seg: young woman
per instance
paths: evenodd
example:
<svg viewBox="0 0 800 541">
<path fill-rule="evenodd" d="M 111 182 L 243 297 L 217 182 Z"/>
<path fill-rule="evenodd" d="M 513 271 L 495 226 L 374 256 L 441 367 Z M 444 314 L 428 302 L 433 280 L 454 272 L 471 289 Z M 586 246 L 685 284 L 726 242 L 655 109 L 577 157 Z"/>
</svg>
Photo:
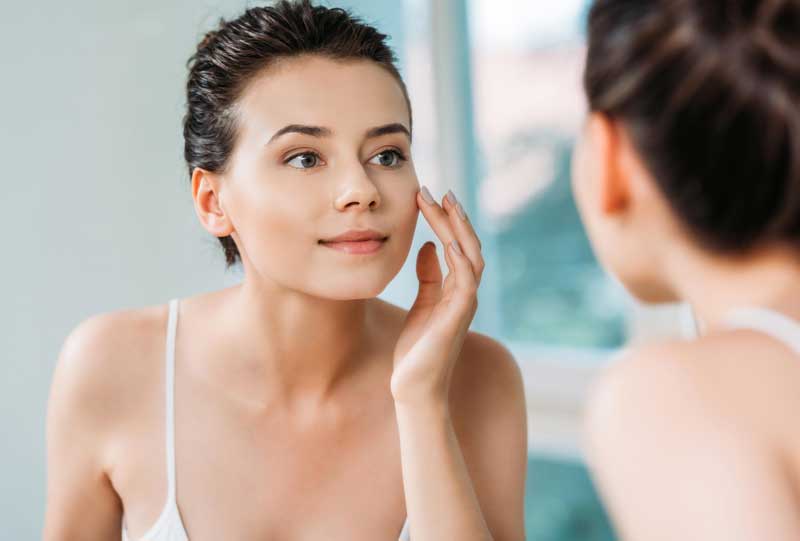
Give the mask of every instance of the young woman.
<svg viewBox="0 0 800 541">
<path fill-rule="evenodd" d="M 250 9 L 206 35 L 190 60 L 184 128 L 185 150 L 195 211 L 206 230 L 220 238 L 229 265 L 240 259 L 245 277 L 240 285 L 151 307 L 100 314 L 81 323 L 65 341 L 54 376 L 48 412 L 48 493 L 44 537 L 49 540 L 227 540 L 391 540 L 523 540 L 523 501 L 527 447 L 524 398 L 519 370 L 509 352 L 491 338 L 468 331 L 484 264 L 475 231 L 452 193 L 439 204 L 417 182 L 410 151 L 412 124 L 407 94 L 383 35 L 339 9 L 316 7 L 303 0 Z M 408 312 L 376 298 L 406 261 L 420 209 L 442 242 L 449 273 L 443 280 L 433 242 L 418 253 L 419 296 Z"/>
<path fill-rule="evenodd" d="M 590 13 L 585 83 L 590 110 L 583 138 L 574 157 L 573 182 L 580 211 L 599 259 L 642 302 L 690 302 L 701 323 L 702 335 L 698 339 L 669 341 L 630 349 L 610 367 L 592 394 L 587 415 L 589 461 L 622 538 L 635 540 L 800 540 L 800 189 L 800 4 L 797 0 L 663 1 L 597 0 Z"/>
</svg>

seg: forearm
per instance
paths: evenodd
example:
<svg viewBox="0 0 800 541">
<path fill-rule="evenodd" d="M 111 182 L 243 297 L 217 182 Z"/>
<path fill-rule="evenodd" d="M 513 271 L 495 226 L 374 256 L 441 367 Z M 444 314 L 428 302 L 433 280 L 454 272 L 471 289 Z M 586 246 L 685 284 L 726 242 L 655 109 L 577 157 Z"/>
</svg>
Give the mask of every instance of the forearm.
<svg viewBox="0 0 800 541">
<path fill-rule="evenodd" d="M 446 403 L 407 404 L 395 403 L 399 432 L 403 479 L 408 519 L 413 541 L 440 541 L 444 539 L 464 541 L 488 541 L 492 539 L 484 518 L 454 430 Z"/>
</svg>

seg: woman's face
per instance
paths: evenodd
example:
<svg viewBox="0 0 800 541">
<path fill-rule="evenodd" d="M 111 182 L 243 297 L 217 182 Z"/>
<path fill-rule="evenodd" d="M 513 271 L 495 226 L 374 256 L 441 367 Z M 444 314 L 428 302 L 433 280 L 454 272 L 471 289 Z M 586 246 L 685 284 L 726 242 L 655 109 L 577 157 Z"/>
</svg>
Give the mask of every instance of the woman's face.
<svg viewBox="0 0 800 541">
<path fill-rule="evenodd" d="M 246 89 L 239 102 L 237 139 L 228 170 L 219 183 L 219 202 L 231 222 L 232 234 L 242 256 L 245 272 L 287 288 L 322 297 L 342 300 L 376 297 L 399 271 L 409 252 L 417 222 L 418 210 L 415 195 L 419 187 L 410 152 L 410 115 L 401 87 L 389 72 L 373 61 L 336 61 L 315 55 L 281 60 L 256 77 Z M 367 242 L 325 242 L 352 231 L 374 231 L 382 240 Z"/>
</svg>

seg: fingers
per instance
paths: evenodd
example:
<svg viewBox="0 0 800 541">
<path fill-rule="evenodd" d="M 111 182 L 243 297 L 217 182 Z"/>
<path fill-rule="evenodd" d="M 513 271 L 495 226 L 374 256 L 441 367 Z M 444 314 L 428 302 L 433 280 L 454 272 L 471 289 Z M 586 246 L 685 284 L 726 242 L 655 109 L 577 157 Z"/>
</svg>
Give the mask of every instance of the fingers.
<svg viewBox="0 0 800 541">
<path fill-rule="evenodd" d="M 455 280 L 452 294 L 452 300 L 458 305 L 459 309 L 471 308 L 475 300 L 477 292 L 478 283 L 476 278 L 472 271 L 472 266 L 471 262 L 464 252 L 458 241 L 455 240 L 448 245 L 447 249 L 452 262 L 455 268 Z"/>
<path fill-rule="evenodd" d="M 452 191 L 449 190 L 442 203 L 443 206 L 448 215 L 451 226 L 460 245 L 464 253 L 471 263 L 473 271 L 478 282 L 480 282 L 485 267 L 485 263 L 481 253 L 481 246 L 480 241 L 465 212 L 462 206 Z"/>
<path fill-rule="evenodd" d="M 418 196 L 418 206 L 435 233 L 446 247 L 453 240 L 458 240 L 463 252 L 471 263 L 471 269 L 479 283 L 485 266 L 481 251 L 481 245 L 476 233 L 462 207 L 451 191 L 443 200 L 440 207 L 434 200 L 424 186 Z M 453 266 L 448 259 L 448 268 L 453 272 Z"/>
<path fill-rule="evenodd" d="M 426 187 L 422 187 L 417 196 L 418 207 L 436 235 L 445 247 L 456 237 L 449 222 L 449 219 L 444 209 L 437 204 L 430 194 Z M 454 269 L 450 261 L 446 259 L 448 267 L 451 273 Z"/>
</svg>

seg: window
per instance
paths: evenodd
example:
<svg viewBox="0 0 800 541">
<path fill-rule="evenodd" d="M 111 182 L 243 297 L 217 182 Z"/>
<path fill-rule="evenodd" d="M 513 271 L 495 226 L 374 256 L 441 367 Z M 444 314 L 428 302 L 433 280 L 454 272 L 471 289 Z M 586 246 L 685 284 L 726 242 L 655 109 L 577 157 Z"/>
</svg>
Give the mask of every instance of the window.
<svg viewBox="0 0 800 541">
<path fill-rule="evenodd" d="M 570 162 L 576 133 L 580 130 L 586 107 L 580 80 L 584 53 L 583 22 L 586 0 L 564 0 L 560 2 L 529 2 L 509 0 L 472 0 L 469 4 L 476 130 L 485 173 L 477 194 L 486 229 L 482 233 L 493 237 L 501 319 L 500 336 L 510 341 L 585 348 L 613 348 L 621 345 L 625 337 L 625 295 L 597 264 L 575 208 L 570 185 Z"/>
</svg>

